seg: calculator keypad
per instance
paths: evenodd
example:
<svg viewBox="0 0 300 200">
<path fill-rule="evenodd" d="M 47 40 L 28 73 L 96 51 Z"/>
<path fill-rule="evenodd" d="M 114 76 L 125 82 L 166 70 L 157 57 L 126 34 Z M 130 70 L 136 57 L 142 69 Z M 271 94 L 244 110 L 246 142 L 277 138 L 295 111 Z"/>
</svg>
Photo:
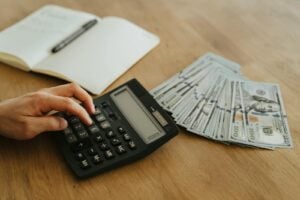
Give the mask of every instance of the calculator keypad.
<svg viewBox="0 0 300 200">
<path fill-rule="evenodd" d="M 135 149 L 136 145 L 132 138 L 130 134 L 124 127 L 120 126 L 115 126 L 113 122 L 117 119 L 117 115 L 110 108 L 109 113 L 105 113 L 101 108 L 97 107 L 95 109 L 95 114 L 91 116 L 93 120 L 93 124 L 89 126 L 85 126 L 78 118 L 74 116 L 66 117 L 69 123 L 69 127 L 64 130 L 65 138 L 67 142 L 71 145 L 71 150 L 74 155 L 74 159 L 78 162 L 78 166 L 82 169 L 86 169 L 90 168 L 94 165 L 99 165 L 113 159 L 118 156 L 121 156 L 127 152 Z M 105 102 L 101 104 L 103 108 L 107 108 L 108 104 Z"/>
</svg>

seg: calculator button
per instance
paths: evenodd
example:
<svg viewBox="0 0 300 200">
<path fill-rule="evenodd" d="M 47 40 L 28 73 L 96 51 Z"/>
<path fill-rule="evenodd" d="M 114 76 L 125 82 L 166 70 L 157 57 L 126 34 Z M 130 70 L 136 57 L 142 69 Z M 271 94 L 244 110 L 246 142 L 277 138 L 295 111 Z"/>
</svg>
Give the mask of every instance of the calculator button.
<svg viewBox="0 0 300 200">
<path fill-rule="evenodd" d="M 111 130 L 110 130 L 106 133 L 106 137 L 111 138 L 112 138 L 117 135 Z"/>
<path fill-rule="evenodd" d="M 90 147 L 87 151 L 89 155 L 95 155 L 97 153 L 95 149 L 92 147 Z"/>
<path fill-rule="evenodd" d="M 105 157 L 108 159 L 110 159 L 114 157 L 115 156 L 111 150 L 106 150 L 104 153 Z"/>
<path fill-rule="evenodd" d="M 66 137 L 66 141 L 70 144 L 72 144 L 78 141 L 77 140 L 77 139 L 75 135 L 73 134 L 68 134 L 64 137 Z"/>
<path fill-rule="evenodd" d="M 130 149 L 135 149 L 136 148 L 136 144 L 132 141 L 130 141 L 129 140 L 128 145 Z"/>
<path fill-rule="evenodd" d="M 94 164 L 98 164 L 104 161 L 103 157 L 102 157 L 98 154 L 97 154 L 92 157 L 92 161 Z"/>
<path fill-rule="evenodd" d="M 111 118 L 116 118 L 116 115 L 115 114 L 110 107 L 107 107 L 105 111 L 106 111 L 107 115 Z"/>
<path fill-rule="evenodd" d="M 94 134 L 100 132 L 100 130 L 95 124 L 90 126 L 89 125 L 88 129 L 91 134 Z"/>
<path fill-rule="evenodd" d="M 101 102 L 102 107 L 104 108 L 108 107 L 108 106 L 107 102 L 103 102 L 102 104 Z"/>
<path fill-rule="evenodd" d="M 110 149 L 109 148 L 108 144 L 107 144 L 103 142 L 103 143 L 100 144 L 99 147 L 102 151 L 106 150 Z"/>
<path fill-rule="evenodd" d="M 123 137 L 125 141 L 129 141 L 131 138 L 129 134 L 127 133 L 126 132 L 123 136 Z"/>
<path fill-rule="evenodd" d="M 120 154 L 126 153 L 126 151 L 123 145 L 120 145 L 116 147 L 116 151 L 119 155 Z"/>
<path fill-rule="evenodd" d="M 90 166 L 89 162 L 85 159 L 80 162 L 80 166 L 82 169 L 86 169 L 90 167 Z"/>
<path fill-rule="evenodd" d="M 116 115 L 113 113 L 109 113 L 109 117 L 114 120 L 117 120 L 118 119 Z"/>
<path fill-rule="evenodd" d="M 79 118 L 75 116 L 73 116 L 69 118 L 69 122 L 72 124 L 75 124 L 80 122 Z"/>
<path fill-rule="evenodd" d="M 84 130 L 84 128 L 82 124 L 80 123 L 76 123 L 78 124 L 74 124 L 73 127 L 75 130 L 76 131 Z"/>
<path fill-rule="evenodd" d="M 65 135 L 72 134 L 73 133 L 72 129 L 68 127 L 69 128 L 64 129 L 63 131 Z"/>
<path fill-rule="evenodd" d="M 79 151 L 87 147 L 91 146 L 91 143 L 89 139 L 85 139 L 85 140 L 75 143 L 71 146 L 71 149 L 74 151 Z"/>
<path fill-rule="evenodd" d="M 79 143 L 74 143 L 76 144 L 72 145 L 72 150 L 74 151 L 78 151 L 83 149 L 85 145 L 84 144 L 83 142 L 77 142 Z"/>
<path fill-rule="evenodd" d="M 114 146 L 116 146 L 120 144 L 122 142 L 117 138 L 112 138 L 111 140 L 111 144 Z"/>
<path fill-rule="evenodd" d="M 103 139 L 101 135 L 96 135 L 94 138 L 95 142 L 99 143 L 99 142 L 103 141 Z"/>
<path fill-rule="evenodd" d="M 79 152 L 75 154 L 75 158 L 76 160 L 81 161 L 85 159 L 85 155 L 84 157 L 83 153 Z"/>
<path fill-rule="evenodd" d="M 80 139 L 84 139 L 89 137 L 87 132 L 85 130 L 81 130 L 77 132 L 77 134 Z"/>
<path fill-rule="evenodd" d="M 95 116 L 95 120 L 98 122 L 101 122 L 106 120 L 105 116 L 103 114 L 99 114 Z"/>
<path fill-rule="evenodd" d="M 123 134 L 124 133 L 126 132 L 124 128 L 122 127 L 118 127 L 118 132 Z"/>
<path fill-rule="evenodd" d="M 100 123 L 100 127 L 105 130 L 106 129 L 110 128 L 111 126 L 109 122 L 108 121 L 104 121 Z"/>
<path fill-rule="evenodd" d="M 95 107 L 95 111 L 94 115 L 102 114 L 101 113 L 101 111 L 99 107 Z"/>
</svg>

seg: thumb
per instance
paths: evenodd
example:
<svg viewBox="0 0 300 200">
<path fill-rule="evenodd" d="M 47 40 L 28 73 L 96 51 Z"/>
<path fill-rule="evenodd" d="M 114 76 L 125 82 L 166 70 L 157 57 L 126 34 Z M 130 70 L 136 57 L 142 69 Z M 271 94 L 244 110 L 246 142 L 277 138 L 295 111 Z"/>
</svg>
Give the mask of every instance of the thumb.
<svg viewBox="0 0 300 200">
<path fill-rule="evenodd" d="M 41 133 L 47 131 L 58 131 L 67 128 L 68 124 L 66 120 L 60 117 L 56 116 L 45 116 L 41 117 L 38 117 L 34 119 L 36 120 L 32 120 L 32 126 L 35 130 L 36 133 Z"/>
</svg>

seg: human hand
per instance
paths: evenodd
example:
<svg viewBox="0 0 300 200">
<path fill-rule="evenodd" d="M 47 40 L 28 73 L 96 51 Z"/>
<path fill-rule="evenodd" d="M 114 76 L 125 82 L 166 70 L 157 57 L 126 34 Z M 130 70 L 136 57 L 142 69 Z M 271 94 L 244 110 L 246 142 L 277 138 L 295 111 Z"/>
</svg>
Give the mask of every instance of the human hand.
<svg viewBox="0 0 300 200">
<path fill-rule="evenodd" d="M 21 140 L 30 139 L 43 132 L 48 131 L 56 131 L 65 129 L 68 125 L 66 120 L 58 116 L 50 115 L 46 115 L 51 111 L 61 111 L 70 113 L 70 114 L 78 116 L 85 124 L 90 125 L 92 121 L 89 116 L 89 112 L 91 114 L 95 112 L 95 110 L 92 99 L 87 92 L 77 85 L 73 83 L 64 85 L 45 89 L 24 95 L 16 98 L 10 99 L 0 103 L 0 134 L 6 137 Z M 85 109 L 72 99 L 72 97 L 81 102 L 85 108 Z"/>
</svg>

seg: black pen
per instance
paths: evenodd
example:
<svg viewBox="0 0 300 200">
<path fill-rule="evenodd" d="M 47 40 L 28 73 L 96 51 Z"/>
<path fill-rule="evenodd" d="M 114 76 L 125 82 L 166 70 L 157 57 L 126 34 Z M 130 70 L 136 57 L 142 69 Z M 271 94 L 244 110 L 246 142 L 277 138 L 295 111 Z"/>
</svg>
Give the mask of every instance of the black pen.
<svg viewBox="0 0 300 200">
<path fill-rule="evenodd" d="M 51 52 L 54 53 L 58 52 L 59 51 L 65 47 L 74 40 L 82 34 L 88 30 L 92 27 L 98 22 L 97 19 L 95 19 L 88 21 L 88 22 L 81 26 L 81 28 L 75 32 L 65 39 L 63 40 L 58 44 L 52 48 Z"/>
</svg>

